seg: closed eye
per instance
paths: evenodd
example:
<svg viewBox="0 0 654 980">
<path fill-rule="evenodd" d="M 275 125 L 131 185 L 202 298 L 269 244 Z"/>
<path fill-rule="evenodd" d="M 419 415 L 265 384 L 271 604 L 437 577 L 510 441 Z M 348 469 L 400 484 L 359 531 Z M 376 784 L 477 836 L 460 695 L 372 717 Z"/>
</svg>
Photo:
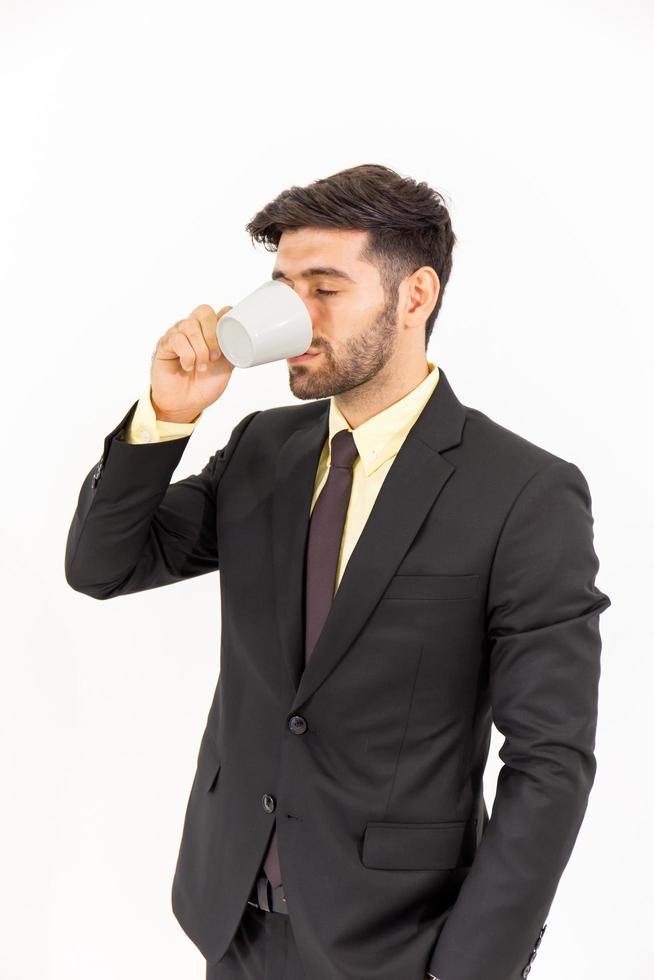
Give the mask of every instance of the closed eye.
<svg viewBox="0 0 654 980">
<path fill-rule="evenodd" d="M 317 289 L 316 292 L 323 295 L 333 295 L 337 294 L 338 291 L 331 291 L 327 290 Z"/>
</svg>

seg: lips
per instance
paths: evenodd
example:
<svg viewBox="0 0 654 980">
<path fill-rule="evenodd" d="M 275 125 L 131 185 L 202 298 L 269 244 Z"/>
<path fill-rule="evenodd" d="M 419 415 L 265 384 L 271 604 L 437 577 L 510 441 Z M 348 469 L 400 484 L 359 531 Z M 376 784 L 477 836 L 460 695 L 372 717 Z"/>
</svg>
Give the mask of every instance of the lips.
<svg viewBox="0 0 654 980">
<path fill-rule="evenodd" d="M 310 359 L 318 355 L 320 352 L 318 351 L 314 352 L 308 351 L 296 356 L 288 359 L 288 363 L 293 363 L 300 362 L 308 358 Z"/>
</svg>

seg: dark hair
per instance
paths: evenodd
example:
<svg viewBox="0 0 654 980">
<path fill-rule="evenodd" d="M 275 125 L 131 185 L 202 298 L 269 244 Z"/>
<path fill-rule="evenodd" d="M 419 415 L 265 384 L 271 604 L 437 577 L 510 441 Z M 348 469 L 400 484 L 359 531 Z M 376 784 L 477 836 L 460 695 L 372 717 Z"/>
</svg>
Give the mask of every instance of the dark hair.
<svg viewBox="0 0 654 980">
<path fill-rule="evenodd" d="M 418 183 L 382 165 L 362 164 L 315 181 L 305 187 L 294 186 L 284 191 L 258 212 L 245 227 L 254 242 L 263 243 L 267 251 L 276 251 L 284 230 L 311 227 L 364 230 L 370 233 L 359 258 L 377 265 L 387 301 L 396 305 L 400 281 L 424 265 L 432 266 L 439 278 L 440 289 L 437 301 L 425 324 L 425 350 L 428 344 L 452 267 L 452 252 L 456 240 L 442 195 L 423 182 Z"/>
</svg>

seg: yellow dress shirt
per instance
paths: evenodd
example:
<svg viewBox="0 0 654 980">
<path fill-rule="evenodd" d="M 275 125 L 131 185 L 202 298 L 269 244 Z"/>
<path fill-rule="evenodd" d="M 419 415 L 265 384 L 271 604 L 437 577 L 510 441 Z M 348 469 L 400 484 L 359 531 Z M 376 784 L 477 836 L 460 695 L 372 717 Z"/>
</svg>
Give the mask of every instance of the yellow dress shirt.
<svg viewBox="0 0 654 980">
<path fill-rule="evenodd" d="M 331 438 L 342 428 L 351 430 L 359 456 L 354 460 L 352 487 L 340 549 L 335 588 L 337 589 L 350 556 L 370 513 L 385 477 L 404 440 L 433 392 L 439 379 L 439 371 L 435 362 L 427 361 L 429 373 L 422 382 L 400 399 L 352 430 L 332 396 L 329 413 L 329 431 L 318 464 L 311 507 L 311 512 L 327 478 L 331 454 Z M 150 384 L 139 401 L 125 439 L 130 443 L 144 443 L 162 441 L 187 435 L 193 431 L 202 413 L 191 423 L 171 423 L 157 420 L 151 401 Z"/>
<path fill-rule="evenodd" d="M 358 455 L 354 462 L 351 494 L 346 516 L 338 562 L 335 589 L 339 586 L 346 565 L 369 515 L 384 480 L 400 447 L 434 390 L 439 379 L 439 372 L 435 363 L 428 361 L 429 374 L 413 389 L 400 399 L 353 429 L 348 424 L 332 397 L 330 406 L 328 438 L 323 447 L 317 470 L 315 487 L 311 506 L 312 510 L 327 478 L 331 452 L 331 438 L 340 430 L 345 428 L 352 432 Z"/>
</svg>

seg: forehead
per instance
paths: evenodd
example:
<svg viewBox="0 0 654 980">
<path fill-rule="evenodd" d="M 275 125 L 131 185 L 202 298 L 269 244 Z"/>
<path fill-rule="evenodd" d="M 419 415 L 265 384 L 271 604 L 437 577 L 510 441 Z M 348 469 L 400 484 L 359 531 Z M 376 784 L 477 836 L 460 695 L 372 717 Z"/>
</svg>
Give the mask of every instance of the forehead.
<svg viewBox="0 0 654 980">
<path fill-rule="evenodd" d="M 357 281 L 369 275 L 375 269 L 367 262 L 361 261 L 358 256 L 368 239 L 368 233 L 364 231 L 344 229 L 301 228 L 284 231 L 278 245 L 274 272 L 282 271 L 291 277 L 310 267 L 321 267 L 330 266 L 342 269 Z"/>
</svg>

